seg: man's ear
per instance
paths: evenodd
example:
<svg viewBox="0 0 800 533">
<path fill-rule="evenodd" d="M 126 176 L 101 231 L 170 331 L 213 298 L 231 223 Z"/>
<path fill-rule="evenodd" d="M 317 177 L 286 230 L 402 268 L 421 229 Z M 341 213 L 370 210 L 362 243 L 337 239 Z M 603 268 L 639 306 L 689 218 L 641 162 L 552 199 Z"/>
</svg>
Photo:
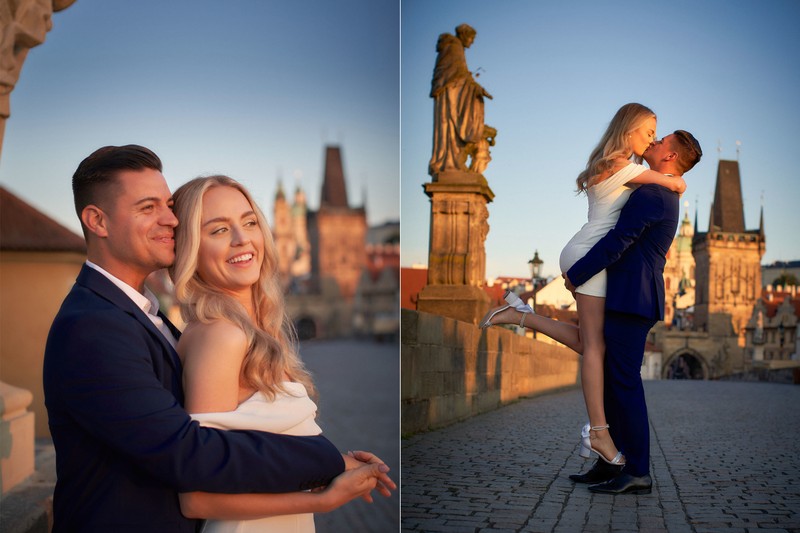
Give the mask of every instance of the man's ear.
<svg viewBox="0 0 800 533">
<path fill-rule="evenodd" d="M 679 157 L 678 156 L 677 152 L 670 152 L 662 159 L 665 161 L 673 161 L 677 159 Z"/>
<path fill-rule="evenodd" d="M 88 231 L 99 237 L 103 238 L 108 236 L 107 217 L 103 210 L 96 206 L 89 204 L 81 211 L 81 220 Z"/>
</svg>

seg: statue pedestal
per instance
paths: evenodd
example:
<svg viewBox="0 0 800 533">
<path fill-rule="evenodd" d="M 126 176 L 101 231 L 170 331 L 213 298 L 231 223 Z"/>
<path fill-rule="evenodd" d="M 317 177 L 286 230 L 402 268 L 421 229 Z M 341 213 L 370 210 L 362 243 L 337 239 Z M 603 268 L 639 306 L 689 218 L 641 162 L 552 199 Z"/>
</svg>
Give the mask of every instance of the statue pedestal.
<svg viewBox="0 0 800 533">
<path fill-rule="evenodd" d="M 12 488 L 28 478 L 34 471 L 35 454 L 34 449 L 34 414 L 27 410 L 33 399 L 32 393 L 27 390 L 15 387 L 0 381 L 0 452 L 0 493 L 5 494 Z"/>
<path fill-rule="evenodd" d="M 484 177 L 474 172 L 450 171 L 433 176 L 433 182 L 424 184 L 425 193 L 431 198 L 431 216 L 428 273 L 428 282 L 419 295 L 417 310 L 449 317 L 476 325 L 488 308 L 489 298 L 482 289 L 485 277 L 485 253 L 484 244 L 489 228 L 487 203 L 491 202 L 494 196 Z"/>
<path fill-rule="evenodd" d="M 421 311 L 458 320 L 476 325 L 489 308 L 490 298 L 482 288 L 473 286 L 441 285 L 427 285 L 419 292 L 417 308 Z"/>
</svg>

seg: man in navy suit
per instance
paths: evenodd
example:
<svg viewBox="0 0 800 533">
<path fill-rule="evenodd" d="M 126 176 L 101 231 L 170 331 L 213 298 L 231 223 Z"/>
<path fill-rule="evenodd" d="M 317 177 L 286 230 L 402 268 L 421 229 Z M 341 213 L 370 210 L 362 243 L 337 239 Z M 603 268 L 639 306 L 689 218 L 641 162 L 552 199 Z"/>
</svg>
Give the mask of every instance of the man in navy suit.
<svg viewBox="0 0 800 533">
<path fill-rule="evenodd" d="M 663 187 L 651 184 L 641 186 L 631 194 L 622 210 L 616 226 L 566 272 L 565 277 L 567 288 L 573 290 L 605 267 L 607 274 L 604 336 L 606 344 L 604 367 L 604 404 L 611 437 L 627 459 L 621 471 L 598 460 L 587 474 L 569 476 L 574 481 L 593 484 L 588 488 L 594 492 L 617 494 L 626 493 L 651 493 L 652 482 L 649 472 L 649 427 L 643 386 L 640 374 L 647 334 L 656 322 L 663 319 L 664 303 L 664 288 L 663 273 L 667 253 L 675 235 L 679 214 L 679 195 Z M 643 155 L 652 169 L 668 175 L 680 176 L 689 171 L 700 159 L 702 152 L 698 142 L 689 132 L 679 130 L 650 145 Z"/>
<path fill-rule="evenodd" d="M 52 324 L 45 351 L 44 388 L 50 428 L 56 451 L 57 480 L 53 505 L 53 531 L 142 532 L 194 532 L 202 526 L 202 521 L 187 519 L 180 514 L 178 492 L 274 493 L 299 491 L 325 485 L 345 470 L 369 463 L 362 475 L 378 479 L 378 490 L 385 494 L 394 486 L 379 459 L 368 453 L 359 456 L 363 463 L 342 455 L 326 438 L 285 436 L 252 431 L 222 431 L 198 426 L 183 409 L 182 368 L 174 348 L 179 332 L 158 309 L 158 301 L 143 283 L 149 274 L 172 264 L 175 255 L 173 231 L 178 222 L 172 212 L 172 195 L 161 172 L 161 161 L 152 151 L 138 145 L 102 147 L 81 162 L 72 180 L 75 205 L 87 243 L 87 261 Z"/>
</svg>

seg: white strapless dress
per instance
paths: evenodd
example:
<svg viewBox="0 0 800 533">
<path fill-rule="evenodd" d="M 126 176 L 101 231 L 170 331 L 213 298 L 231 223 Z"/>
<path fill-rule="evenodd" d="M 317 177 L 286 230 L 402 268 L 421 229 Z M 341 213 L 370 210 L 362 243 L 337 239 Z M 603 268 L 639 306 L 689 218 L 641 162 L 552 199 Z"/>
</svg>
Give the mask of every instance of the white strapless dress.
<svg viewBox="0 0 800 533">
<path fill-rule="evenodd" d="M 634 187 L 626 184 L 648 168 L 635 163 L 631 163 L 605 180 L 587 189 L 588 207 L 588 222 L 575 234 L 562 251 L 560 258 L 560 266 L 562 273 L 566 272 L 580 259 L 603 237 L 615 226 L 621 211 Z M 604 269 L 575 290 L 580 293 L 593 296 L 606 297 L 606 271 Z"/>
<path fill-rule="evenodd" d="M 319 435 L 322 431 L 315 421 L 316 405 L 308 396 L 305 388 L 301 383 L 283 382 L 288 393 L 278 393 L 273 401 L 269 400 L 259 391 L 240 404 L 236 410 L 227 412 L 192 414 L 192 418 L 199 421 L 201 425 L 226 430 L 242 429 L 255 430 L 299 436 Z M 302 514 L 277 516 L 254 520 L 235 521 L 207 520 L 202 533 L 315 533 L 313 513 Z"/>
</svg>

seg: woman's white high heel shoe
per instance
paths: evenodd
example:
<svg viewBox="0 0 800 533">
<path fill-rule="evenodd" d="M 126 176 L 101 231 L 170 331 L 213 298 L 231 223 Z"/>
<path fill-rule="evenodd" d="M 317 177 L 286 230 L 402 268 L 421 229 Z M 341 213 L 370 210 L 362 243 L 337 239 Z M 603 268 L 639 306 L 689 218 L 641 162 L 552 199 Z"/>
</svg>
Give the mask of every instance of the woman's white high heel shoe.
<svg viewBox="0 0 800 533">
<path fill-rule="evenodd" d="M 493 311 L 487 312 L 479 325 L 482 330 L 492 325 L 492 320 L 497 314 L 510 308 L 513 308 L 522 313 L 520 320 L 519 326 L 524 328 L 524 322 L 525 314 L 529 313 L 533 314 L 534 312 L 530 306 L 526 304 L 514 293 L 507 290 L 504 295 L 504 299 L 508 305 L 506 305 Z"/>
<path fill-rule="evenodd" d="M 603 454 L 593 448 L 591 444 L 592 437 L 590 431 L 599 431 L 606 430 L 610 427 L 609 425 L 592 427 L 588 422 L 582 429 L 581 438 L 582 436 L 579 454 L 582 458 L 590 458 L 593 451 L 596 454 L 604 461 L 609 464 L 619 466 L 624 466 L 625 464 L 624 458 L 622 453 L 618 451 L 614 458 L 610 460 L 606 458 Z"/>
<path fill-rule="evenodd" d="M 506 305 L 500 308 L 499 308 L 492 312 L 492 311 L 487 312 L 487 313 L 482 320 L 479 325 L 480 329 L 485 329 L 493 325 L 492 320 L 495 315 L 512 307 L 511 305 Z"/>
<path fill-rule="evenodd" d="M 508 304 L 512 306 L 518 311 L 525 313 L 529 313 L 534 314 L 534 310 L 527 304 L 522 301 L 517 294 L 511 291 L 507 290 L 504 295 L 504 299 Z"/>
</svg>

